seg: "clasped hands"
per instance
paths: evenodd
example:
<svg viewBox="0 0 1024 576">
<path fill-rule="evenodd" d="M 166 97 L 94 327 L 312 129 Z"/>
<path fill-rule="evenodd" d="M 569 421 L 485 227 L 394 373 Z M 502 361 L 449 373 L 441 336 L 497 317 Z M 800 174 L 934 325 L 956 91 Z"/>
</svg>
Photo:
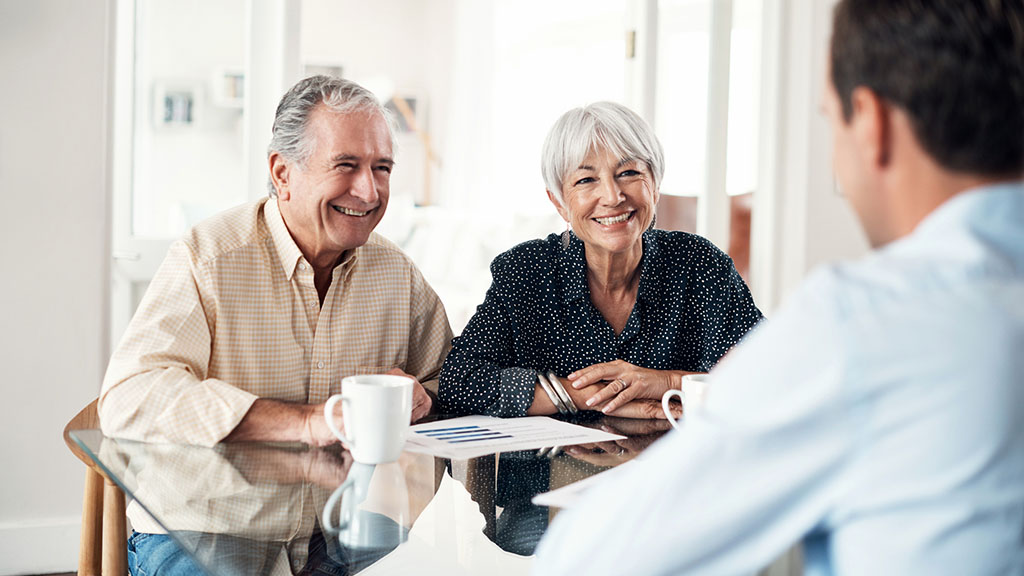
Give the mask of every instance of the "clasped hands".
<svg viewBox="0 0 1024 576">
<path fill-rule="evenodd" d="M 688 372 L 642 368 L 622 360 L 595 364 L 568 374 L 566 386 L 573 400 L 581 410 L 599 410 L 605 414 L 628 418 L 666 419 L 660 401 L 666 391 L 673 388 L 678 389 L 680 377 Z M 674 414 L 675 418 L 681 416 L 681 407 L 677 407 L 680 412 Z"/>
</svg>

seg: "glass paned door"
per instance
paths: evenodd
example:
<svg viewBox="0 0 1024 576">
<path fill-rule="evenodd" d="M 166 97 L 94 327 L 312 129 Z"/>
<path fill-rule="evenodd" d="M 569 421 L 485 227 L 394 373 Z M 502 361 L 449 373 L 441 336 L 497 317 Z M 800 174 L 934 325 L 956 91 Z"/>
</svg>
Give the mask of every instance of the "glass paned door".
<svg viewBox="0 0 1024 576">
<path fill-rule="evenodd" d="M 117 3 L 114 134 L 113 265 L 110 338 L 115 346 L 172 241 L 198 221 L 247 199 L 244 116 L 247 0 L 123 0 Z"/>
<path fill-rule="evenodd" d="M 655 86 L 655 129 L 665 148 L 667 165 L 658 217 L 662 227 L 704 234 L 732 256 L 741 274 L 746 275 L 749 266 L 751 206 L 758 175 L 759 112 L 760 108 L 762 7 L 760 0 L 657 0 L 657 72 Z"/>
</svg>

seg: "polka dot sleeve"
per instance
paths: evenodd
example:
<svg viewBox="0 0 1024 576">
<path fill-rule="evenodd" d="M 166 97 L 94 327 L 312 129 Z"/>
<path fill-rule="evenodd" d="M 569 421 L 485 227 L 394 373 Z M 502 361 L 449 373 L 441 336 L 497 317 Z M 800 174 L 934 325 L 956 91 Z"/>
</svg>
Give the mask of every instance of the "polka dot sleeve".
<svg viewBox="0 0 1024 576">
<path fill-rule="evenodd" d="M 510 293 L 499 281 L 503 276 L 503 267 L 499 257 L 492 265 L 491 269 L 495 279 L 487 293 L 484 303 L 480 305 L 460 337 L 454 338 L 452 348 L 442 370 L 439 385 L 439 402 L 443 411 L 450 414 L 482 414 L 501 417 L 525 416 L 527 410 L 533 401 L 536 379 L 536 370 L 517 366 L 514 348 L 517 334 L 506 303 Z"/>
</svg>

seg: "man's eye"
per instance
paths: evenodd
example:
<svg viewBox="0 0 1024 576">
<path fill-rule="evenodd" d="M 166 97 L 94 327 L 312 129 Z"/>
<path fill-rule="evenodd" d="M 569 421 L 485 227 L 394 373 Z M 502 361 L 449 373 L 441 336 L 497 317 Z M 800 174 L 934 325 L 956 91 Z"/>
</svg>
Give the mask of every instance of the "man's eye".
<svg viewBox="0 0 1024 576">
<path fill-rule="evenodd" d="M 351 170 L 355 168 L 355 164 L 354 164 L 350 162 L 343 162 L 336 165 L 336 168 L 339 169 L 347 170 Z"/>
<path fill-rule="evenodd" d="M 389 174 L 392 172 L 392 166 L 386 165 L 382 165 L 375 168 L 379 171 Z"/>
</svg>

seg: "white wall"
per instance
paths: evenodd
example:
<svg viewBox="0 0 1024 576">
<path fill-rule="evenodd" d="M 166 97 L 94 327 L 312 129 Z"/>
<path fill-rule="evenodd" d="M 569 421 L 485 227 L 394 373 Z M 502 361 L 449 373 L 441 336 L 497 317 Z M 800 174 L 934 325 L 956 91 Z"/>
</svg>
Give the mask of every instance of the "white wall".
<svg viewBox="0 0 1024 576">
<path fill-rule="evenodd" d="M 0 575 L 74 570 L 76 562 L 84 467 L 64 446 L 61 435 L 64 424 L 98 394 L 107 352 L 105 334 L 108 277 L 108 228 L 106 114 L 108 1 L 48 0 L 0 0 L 0 127 L 0 263 L 5 279 L 0 285 L 1 318 L 0 351 L 4 400 L 0 409 Z"/>
<path fill-rule="evenodd" d="M 868 244 L 851 208 L 836 190 L 831 152 L 833 139 L 827 121 L 819 111 L 824 87 L 833 7 L 837 0 L 815 0 L 811 3 L 797 5 L 786 0 L 765 0 L 765 17 L 778 33 L 765 39 L 766 77 L 762 91 L 765 107 L 763 111 L 760 187 L 766 194 L 755 194 L 751 249 L 755 299 L 766 314 L 778 307 L 815 267 L 828 262 L 859 257 L 867 252 Z"/>
</svg>

